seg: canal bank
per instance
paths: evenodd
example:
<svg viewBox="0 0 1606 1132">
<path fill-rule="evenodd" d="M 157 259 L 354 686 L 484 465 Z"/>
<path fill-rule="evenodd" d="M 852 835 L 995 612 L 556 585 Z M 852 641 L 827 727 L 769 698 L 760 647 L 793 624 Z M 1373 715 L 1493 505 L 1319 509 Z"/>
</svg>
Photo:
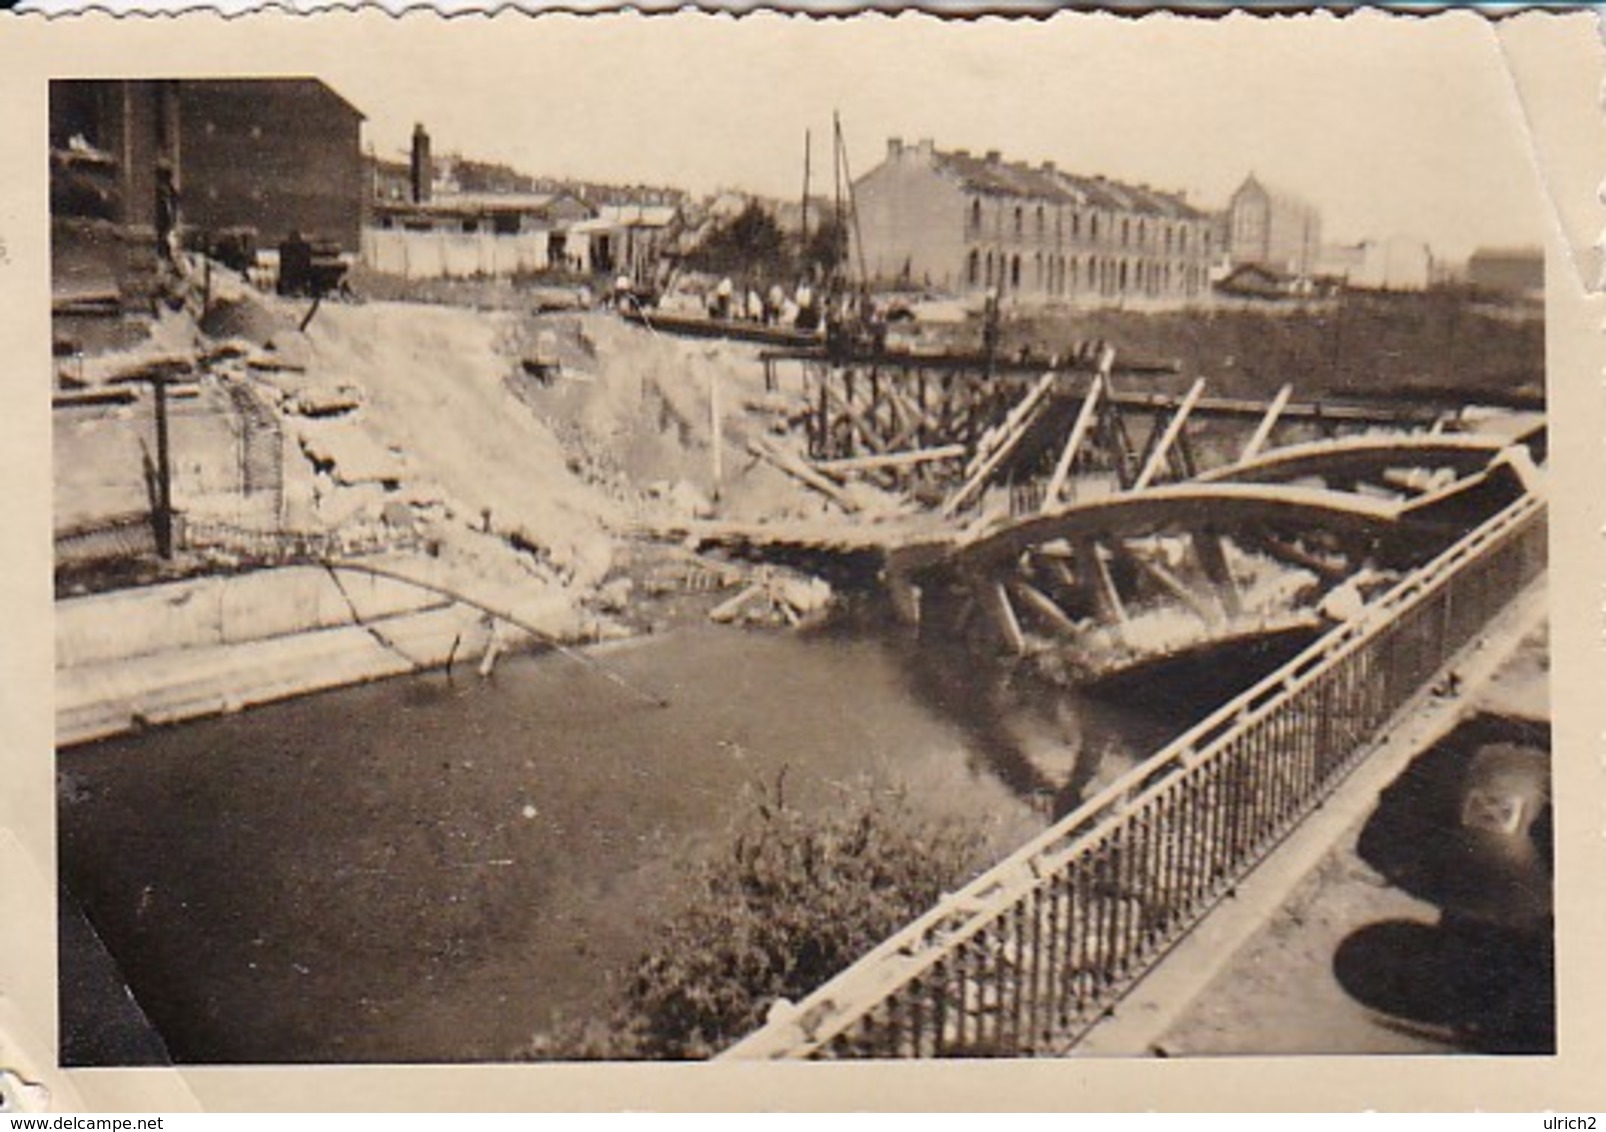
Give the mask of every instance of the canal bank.
<svg viewBox="0 0 1606 1132">
<path fill-rule="evenodd" d="M 300 565 L 202 577 L 57 601 L 55 624 L 57 745 L 67 747 L 146 727 L 231 712 L 292 696 L 482 658 L 492 651 L 529 644 L 533 635 L 449 595 L 475 588 L 494 600 L 486 581 L 455 581 L 438 563 L 416 555 L 383 555 L 347 566 Z M 574 631 L 572 608 L 533 585 L 523 594 L 501 594 L 501 605 L 526 625 L 547 625 L 553 635 Z"/>
<path fill-rule="evenodd" d="M 784 779 L 785 802 L 806 812 L 830 811 L 869 791 L 901 791 L 917 815 L 977 822 L 996 857 L 1042 828 L 1061 804 L 1055 791 L 1091 788 L 1168 738 L 1182 723 L 1142 710 L 1054 696 L 999 676 L 978 682 L 973 660 L 851 631 L 779 635 L 698 624 L 608 651 L 609 668 L 631 686 L 661 694 L 670 705 L 660 709 L 555 653 L 509 656 L 488 679 L 439 671 L 352 687 L 63 751 L 59 758 L 61 874 L 177 1063 L 502 1060 L 517 1055 L 540 1030 L 602 1009 L 612 976 L 651 945 L 653 929 L 682 903 L 694 866 L 725 850 L 732 827 Z M 63 1018 L 95 1009 L 95 1002 L 63 1000 Z"/>
</svg>

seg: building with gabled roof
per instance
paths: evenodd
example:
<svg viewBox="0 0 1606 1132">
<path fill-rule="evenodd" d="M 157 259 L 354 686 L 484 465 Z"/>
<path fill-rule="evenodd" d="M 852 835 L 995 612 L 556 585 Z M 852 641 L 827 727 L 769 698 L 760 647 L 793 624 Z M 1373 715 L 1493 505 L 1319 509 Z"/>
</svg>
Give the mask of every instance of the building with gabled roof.
<svg viewBox="0 0 1606 1132">
<path fill-rule="evenodd" d="M 1234 193 L 1229 203 L 1226 216 L 1227 251 L 1233 266 L 1252 264 L 1303 278 L 1315 274 L 1322 251 L 1320 214 L 1314 207 L 1293 194 L 1268 186 L 1251 173 Z"/>
<path fill-rule="evenodd" d="M 1181 194 L 1063 171 L 1053 162 L 1030 164 L 1005 160 L 996 150 L 977 157 L 965 150 L 941 151 L 928 139 L 912 145 L 890 139 L 885 160 L 854 183 L 859 247 L 867 273 L 879 282 L 932 287 L 963 294 L 998 290 L 1001 295 L 1097 303 L 1139 299 L 1181 303 L 1206 295 L 1213 240 L 1211 216 L 1189 204 Z"/>
</svg>

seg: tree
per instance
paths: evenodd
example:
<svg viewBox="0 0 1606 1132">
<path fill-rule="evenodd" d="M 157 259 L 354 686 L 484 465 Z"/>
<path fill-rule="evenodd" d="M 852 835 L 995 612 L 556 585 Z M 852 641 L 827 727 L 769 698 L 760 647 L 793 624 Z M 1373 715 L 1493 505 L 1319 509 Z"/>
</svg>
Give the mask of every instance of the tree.
<svg viewBox="0 0 1606 1132">
<path fill-rule="evenodd" d="M 804 269 L 816 269 L 824 276 L 828 277 L 836 274 L 846 261 L 848 252 L 847 231 L 834 217 L 827 215 L 818 226 L 808 234 L 803 247 L 802 256 Z"/>
<path fill-rule="evenodd" d="M 749 275 L 776 278 L 787 274 L 784 238 L 776 220 L 764 206 L 755 200 L 748 203 L 741 212 L 712 231 L 692 259 L 694 266 L 717 273 Z"/>
</svg>

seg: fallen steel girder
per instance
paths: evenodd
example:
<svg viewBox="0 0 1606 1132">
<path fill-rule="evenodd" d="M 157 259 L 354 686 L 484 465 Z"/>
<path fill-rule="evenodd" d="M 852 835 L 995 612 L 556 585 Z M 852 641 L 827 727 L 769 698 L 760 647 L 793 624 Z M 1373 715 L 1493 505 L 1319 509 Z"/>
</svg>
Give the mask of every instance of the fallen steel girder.
<svg viewBox="0 0 1606 1132">
<path fill-rule="evenodd" d="M 1310 478 L 1349 482 L 1381 482 L 1383 473 L 1395 468 L 1452 469 L 1460 477 L 1485 469 L 1506 446 L 1504 439 L 1476 434 L 1440 434 L 1383 436 L 1364 435 L 1278 447 L 1249 460 L 1214 468 L 1194 477 L 1197 483 L 1275 483 Z"/>
<path fill-rule="evenodd" d="M 1397 502 L 1297 486 L 1191 482 L 1160 486 L 1048 510 L 1005 525 L 931 543 L 914 543 L 889 549 L 889 569 L 927 569 L 941 563 L 961 564 L 965 571 L 983 573 L 1013 560 L 1031 547 L 1051 541 L 1106 537 L 1139 537 L 1170 529 L 1191 529 L 1207 525 L 1222 532 L 1262 524 L 1299 529 L 1313 527 L 1339 534 L 1378 538 L 1399 522 L 1401 507 Z"/>
</svg>

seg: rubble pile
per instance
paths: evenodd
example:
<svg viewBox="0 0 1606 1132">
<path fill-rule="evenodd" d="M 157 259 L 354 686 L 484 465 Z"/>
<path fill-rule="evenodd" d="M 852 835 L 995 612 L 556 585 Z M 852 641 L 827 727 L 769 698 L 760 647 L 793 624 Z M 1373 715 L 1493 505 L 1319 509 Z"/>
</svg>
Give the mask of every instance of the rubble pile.
<svg viewBox="0 0 1606 1132">
<path fill-rule="evenodd" d="M 756 355 L 749 347 L 660 337 L 600 313 L 470 308 L 406 303 L 291 300 L 264 294 L 220 269 L 133 349 L 65 361 L 62 385 L 92 391 L 161 370 L 199 387 L 220 439 L 198 452 L 182 432 L 175 437 L 175 483 L 185 482 L 186 467 L 222 490 L 174 492 L 188 519 L 250 527 L 265 539 L 354 548 L 411 547 L 429 552 L 488 586 L 529 588 L 560 597 L 565 617 L 544 602 L 541 625 L 572 639 L 617 635 L 624 623 L 655 626 L 653 618 L 631 618 L 632 606 L 662 597 L 663 588 L 631 576 L 625 547 L 687 519 L 783 520 L 849 510 L 749 450 L 784 429 L 788 398 L 764 388 Z M 775 571 L 761 578 L 715 563 L 686 571 L 675 592 L 705 598 L 696 616 L 729 596 L 694 581 L 715 576 L 744 594 L 726 619 L 787 625 L 816 614 L 828 598 L 829 587 Z M 276 513 L 249 513 L 239 500 L 253 476 L 271 484 Z M 124 412 L 123 430 L 143 433 L 138 411 Z M 221 562 L 232 553 L 219 546 L 207 559 Z M 253 472 L 244 466 L 253 459 L 273 466 Z"/>
</svg>

